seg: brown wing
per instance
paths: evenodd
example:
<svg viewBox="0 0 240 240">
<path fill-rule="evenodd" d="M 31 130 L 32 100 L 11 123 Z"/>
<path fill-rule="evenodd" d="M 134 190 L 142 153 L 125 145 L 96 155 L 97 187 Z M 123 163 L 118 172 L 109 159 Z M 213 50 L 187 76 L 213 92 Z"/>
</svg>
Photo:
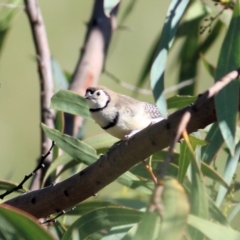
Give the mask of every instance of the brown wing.
<svg viewBox="0 0 240 240">
<path fill-rule="evenodd" d="M 157 118 L 162 117 L 157 107 L 151 104 L 147 103 L 145 103 L 145 110 L 151 117 L 152 118 Z"/>
</svg>

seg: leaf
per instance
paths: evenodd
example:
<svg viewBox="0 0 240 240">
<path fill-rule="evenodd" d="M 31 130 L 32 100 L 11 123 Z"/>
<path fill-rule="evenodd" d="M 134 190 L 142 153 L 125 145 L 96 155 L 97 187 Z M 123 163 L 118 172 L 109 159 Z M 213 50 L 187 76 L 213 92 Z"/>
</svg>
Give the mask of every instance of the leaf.
<svg viewBox="0 0 240 240">
<path fill-rule="evenodd" d="M 128 171 L 123 174 L 117 179 L 117 182 L 134 190 L 136 190 L 142 192 L 146 194 L 151 194 L 153 189 L 154 189 L 154 185 L 152 181 L 145 181 L 140 179 L 136 176 L 130 172 Z"/>
<path fill-rule="evenodd" d="M 223 144 L 224 140 L 223 139 L 219 128 L 218 123 L 214 123 L 209 130 L 205 139 L 208 143 L 207 145 L 202 147 L 201 150 L 201 155 L 202 161 L 203 161 L 208 164 L 210 164 L 213 159 L 215 159 L 216 156 L 219 150 Z"/>
<path fill-rule="evenodd" d="M 229 222 L 219 208 L 216 206 L 214 201 L 209 197 L 208 196 L 208 201 L 210 217 L 217 222 L 224 225 L 229 226 Z"/>
<path fill-rule="evenodd" d="M 0 212 L 1 218 L 5 219 L 14 229 L 14 231 L 18 237 L 19 238 L 27 240 L 32 240 L 34 235 L 34 239 L 54 240 L 54 238 L 50 233 L 46 231 L 46 229 L 37 222 L 36 219 L 31 216 L 31 215 L 17 209 L 9 206 L 10 205 L 0 205 Z"/>
<path fill-rule="evenodd" d="M 201 53 L 200 56 L 204 66 L 207 71 L 214 80 L 215 76 L 216 67 L 207 60 L 205 56 Z"/>
<path fill-rule="evenodd" d="M 17 186 L 18 184 L 11 181 L 5 180 L 0 180 L 0 189 L 2 190 L 6 190 L 11 189 Z M 23 189 L 19 189 L 16 191 L 22 193 L 28 191 L 28 189 L 24 187 Z"/>
<path fill-rule="evenodd" d="M 66 90 L 59 90 L 51 99 L 51 108 L 52 108 L 56 110 L 69 113 L 75 115 L 79 115 L 85 118 L 92 120 L 92 118 L 89 111 L 89 108 L 85 99 L 79 95 L 70 91 Z"/>
<path fill-rule="evenodd" d="M 59 157 L 54 160 L 48 168 L 46 173 L 45 173 L 42 185 L 44 185 L 45 182 L 51 174 L 55 171 L 56 171 L 59 166 L 64 166 L 68 163 L 73 160 L 73 157 L 65 153 L 63 153 L 63 154 L 59 156 Z"/>
<path fill-rule="evenodd" d="M 228 222 L 231 222 L 239 212 L 240 210 L 240 203 L 238 203 L 234 208 L 228 218 Z"/>
<path fill-rule="evenodd" d="M 134 227 L 134 233 L 132 233 L 130 230 L 128 233 L 122 240 L 141 240 L 148 239 L 150 240 L 157 239 L 157 238 L 159 234 L 159 230 L 161 229 L 161 225 L 160 216 L 156 213 L 158 212 L 145 212 L 143 215 L 141 220 L 139 224 L 138 223 L 137 232 L 134 225 L 133 229 Z M 135 234 L 132 237 L 131 234 Z"/>
<path fill-rule="evenodd" d="M 167 108 L 166 101 L 164 95 L 164 75 L 167 59 L 168 52 L 172 45 L 177 29 L 177 27 L 181 18 L 184 13 L 187 6 L 190 0 L 183 1 L 179 1 L 175 0 L 176 1 L 172 1 L 169 7 L 163 29 L 161 38 L 159 43 L 159 47 L 156 56 L 151 69 L 151 76 L 150 74 L 151 82 L 151 86 L 156 103 L 156 104 L 160 111 L 161 115 L 165 118 L 167 118 Z"/>
<path fill-rule="evenodd" d="M 208 5 L 206 6 L 212 10 L 213 17 L 214 16 L 218 15 L 221 11 L 221 13 L 218 17 L 226 26 L 230 26 L 229 25 L 231 18 L 231 11 L 227 11 L 226 9 L 222 7 L 222 4 L 215 4 L 215 2 L 211 0 L 203 0 L 205 1 L 201 1 L 206 5 Z"/>
<path fill-rule="evenodd" d="M 1 54 L 5 40 L 10 29 L 13 18 L 16 14 L 17 13 L 17 9 L 15 8 L 5 7 L 1 7 L 0 12 L 0 54 Z M 20 0 L 15 0 L 11 1 L 11 4 L 16 5 L 16 6 L 22 3 L 22 1 Z"/>
<path fill-rule="evenodd" d="M 196 101 L 197 99 L 197 97 L 193 96 L 181 96 L 178 95 L 171 97 L 167 99 L 167 103 L 168 109 L 177 108 L 182 108 Z"/>
<path fill-rule="evenodd" d="M 184 138 L 188 147 L 189 151 L 189 156 L 191 159 L 191 178 L 192 182 L 191 187 L 190 193 L 191 192 L 190 196 L 191 208 L 191 213 L 193 213 L 198 216 L 200 216 L 206 219 L 208 218 L 208 202 L 206 190 L 204 183 L 204 180 L 199 166 L 200 164 L 200 159 L 196 158 L 200 156 L 197 153 L 195 157 L 195 152 L 197 148 L 196 144 L 192 144 L 192 142 L 187 134 L 184 134 Z M 189 234 L 191 235 L 192 239 L 203 239 L 203 238 L 202 234 L 195 230 L 196 229 L 189 228 Z"/>
<path fill-rule="evenodd" d="M 184 142 L 180 144 L 180 152 L 179 163 L 178 180 L 182 183 L 184 181 L 187 171 L 188 168 L 192 157 L 188 147 L 185 141 Z"/>
<path fill-rule="evenodd" d="M 141 178 L 146 178 L 144 179 L 152 180 L 149 173 L 146 169 L 142 163 L 138 163 L 140 164 L 137 164 L 128 171 L 135 175 Z M 153 172 L 158 173 L 159 169 L 163 169 L 162 168 L 164 164 L 164 160 L 160 160 L 152 159 L 151 164 L 151 165 Z M 170 162 L 168 169 L 167 167 L 166 175 L 168 175 L 176 177 L 178 172 L 178 168 L 175 164 L 171 163 Z"/>
<path fill-rule="evenodd" d="M 235 147 L 235 142 L 236 124 L 238 112 L 239 86 L 239 80 L 237 79 L 230 83 L 217 94 L 215 98 L 215 104 L 217 116 L 218 121 L 221 132 L 226 144 L 230 151 L 232 156 L 234 155 Z M 240 2 L 237 1 L 234 8 L 234 12 L 228 30 L 221 48 L 220 54 L 217 66 L 216 75 L 216 79 L 219 80 L 226 74 L 234 69 L 237 69 L 240 65 L 240 30 Z"/>
<path fill-rule="evenodd" d="M 104 0 L 104 12 L 107 17 L 110 17 L 111 12 L 116 5 L 119 4 L 120 0 Z"/>
<path fill-rule="evenodd" d="M 98 157 L 97 158 L 96 152 L 95 150 L 86 144 L 68 135 L 62 134 L 58 131 L 54 129 L 51 129 L 44 124 L 41 124 L 44 131 L 49 138 L 55 142 L 58 147 L 59 147 L 75 159 L 79 161 L 88 165 L 89 165 L 96 161 Z"/>
<path fill-rule="evenodd" d="M 167 240 L 180 239 L 183 235 L 186 226 L 188 214 L 190 210 L 190 205 L 185 191 L 181 184 L 175 179 L 166 177 L 164 181 L 163 201 L 164 209 L 162 219 L 162 223 L 158 239 L 163 239 Z"/>
<path fill-rule="evenodd" d="M 203 174 L 204 175 L 217 182 L 223 186 L 227 188 L 229 188 L 229 186 L 219 173 L 216 171 L 211 167 L 207 164 L 203 162 L 201 162 L 201 170 Z"/>
<path fill-rule="evenodd" d="M 75 229 L 76 230 L 78 231 L 81 238 L 81 240 L 87 239 L 89 237 L 94 233 L 98 232 L 99 231 L 111 228 L 115 226 L 122 226 L 128 224 L 138 223 L 142 215 L 142 212 L 131 209 L 120 207 L 107 207 L 105 208 L 97 209 L 87 213 L 82 216 L 75 221 L 68 229 L 64 235 L 62 239 L 63 240 L 67 240 L 72 239 L 72 233 Z"/>
<path fill-rule="evenodd" d="M 102 133 L 104 134 L 101 134 L 88 138 L 84 140 L 84 143 L 88 144 L 90 146 L 95 149 L 110 148 L 115 143 L 120 140 L 116 138 L 107 133 Z"/>
<path fill-rule="evenodd" d="M 68 89 L 69 84 L 67 79 L 65 75 L 59 65 L 57 61 L 52 57 L 51 60 L 52 70 L 53 72 L 54 82 L 55 83 L 54 92 L 60 91 L 58 90 L 62 89 Z"/>
<path fill-rule="evenodd" d="M 228 239 L 231 240 L 235 240 L 240 239 L 240 233 L 234 230 L 229 227 L 223 226 L 219 224 L 208 221 L 204 219 L 202 219 L 193 215 L 189 215 L 188 220 L 188 224 L 202 232 L 205 236 L 212 240 L 224 240 Z"/>
<path fill-rule="evenodd" d="M 129 15 L 130 17 L 130 14 L 133 10 L 135 6 L 138 1 L 136 0 L 131 0 L 128 4 L 121 16 L 120 20 L 119 21 L 120 24 L 118 25 L 122 25 L 125 20 L 126 20 Z"/>
<path fill-rule="evenodd" d="M 85 202 L 77 205 L 73 210 L 66 213 L 68 215 L 83 215 L 91 211 L 102 208 L 115 207 L 120 207 L 118 208 L 124 207 L 121 205 L 116 203 L 103 201 L 95 201 L 91 202 Z"/>
<path fill-rule="evenodd" d="M 233 156 L 229 156 L 225 166 L 223 177 L 226 182 L 229 186 L 233 178 L 234 173 L 236 172 L 239 159 L 240 155 L 240 141 L 239 141 L 236 147 L 235 155 Z M 226 194 L 228 189 L 222 186 L 220 186 L 217 197 L 216 201 L 216 205 L 219 207 L 223 200 Z"/>
</svg>

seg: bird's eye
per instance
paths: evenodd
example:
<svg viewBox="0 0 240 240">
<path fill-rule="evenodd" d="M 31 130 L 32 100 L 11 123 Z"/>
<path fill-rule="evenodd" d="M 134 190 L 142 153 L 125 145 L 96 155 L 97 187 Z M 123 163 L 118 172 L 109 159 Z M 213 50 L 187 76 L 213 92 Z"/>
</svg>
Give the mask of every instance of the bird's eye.
<svg viewBox="0 0 240 240">
<path fill-rule="evenodd" d="M 101 94 L 98 90 L 97 95 L 97 96 L 101 96 L 99 95 Z"/>
</svg>

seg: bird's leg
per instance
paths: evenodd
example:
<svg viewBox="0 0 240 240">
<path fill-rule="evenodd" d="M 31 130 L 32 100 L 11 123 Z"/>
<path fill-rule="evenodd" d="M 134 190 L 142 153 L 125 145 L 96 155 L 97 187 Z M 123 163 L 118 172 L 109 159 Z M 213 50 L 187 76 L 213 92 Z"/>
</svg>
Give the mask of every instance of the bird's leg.
<svg viewBox="0 0 240 240">
<path fill-rule="evenodd" d="M 127 140 L 134 135 L 140 131 L 142 130 L 134 130 L 129 133 L 130 134 L 125 135 L 125 139 Z"/>
</svg>

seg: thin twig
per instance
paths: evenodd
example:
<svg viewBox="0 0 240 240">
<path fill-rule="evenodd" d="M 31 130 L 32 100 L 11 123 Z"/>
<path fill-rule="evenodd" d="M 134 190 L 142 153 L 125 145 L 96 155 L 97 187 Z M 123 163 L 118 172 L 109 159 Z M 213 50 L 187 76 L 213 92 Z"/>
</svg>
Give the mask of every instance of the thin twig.
<svg viewBox="0 0 240 240">
<path fill-rule="evenodd" d="M 23 189 L 23 184 L 30 178 L 35 175 L 38 170 L 43 168 L 45 167 L 44 162 L 46 158 L 47 158 L 49 154 L 50 156 L 51 151 L 53 148 L 55 144 L 54 145 L 54 141 L 52 141 L 52 144 L 49 150 L 46 154 L 42 156 L 38 164 L 34 170 L 29 174 L 24 176 L 23 180 L 16 186 L 14 188 L 7 190 L 2 194 L 0 196 L 1 200 L 2 199 L 6 196 L 12 193 L 13 192 L 17 191 L 21 189 Z"/>
<path fill-rule="evenodd" d="M 6 8 L 17 9 L 24 9 L 24 6 L 20 5 L 13 4 L 1 3 L 0 2 L 0 7 Z"/>
<path fill-rule="evenodd" d="M 75 209 L 77 207 L 73 206 L 75 207 L 68 209 L 70 210 L 64 210 L 60 211 L 57 215 L 51 218 L 46 220 L 47 221 L 42 222 L 42 224 L 45 224 L 53 222 L 55 223 L 56 222 L 56 218 L 57 220 L 60 216 L 64 215 L 69 212 Z"/>
<path fill-rule="evenodd" d="M 34 43 L 35 47 L 39 78 L 40 87 L 41 91 L 40 95 L 41 101 L 40 113 L 41 117 L 41 122 L 45 124 L 49 127 L 54 128 L 54 113 L 53 109 L 49 109 L 50 105 L 50 100 L 54 92 L 53 78 L 52 74 L 51 61 L 51 56 L 48 43 L 46 30 L 41 12 L 38 5 L 37 0 L 24 0 L 25 4 L 25 9 L 27 14 L 31 29 Z M 47 152 L 51 145 L 51 141 L 47 137 L 45 133 L 41 129 L 41 142 L 40 140 L 41 148 L 41 154 L 43 155 Z M 41 180 L 44 174 L 44 173 L 38 172 L 33 181 L 31 185 L 31 190 L 38 189 L 41 185 Z M 51 163 L 51 155 L 45 161 Z"/>
</svg>

